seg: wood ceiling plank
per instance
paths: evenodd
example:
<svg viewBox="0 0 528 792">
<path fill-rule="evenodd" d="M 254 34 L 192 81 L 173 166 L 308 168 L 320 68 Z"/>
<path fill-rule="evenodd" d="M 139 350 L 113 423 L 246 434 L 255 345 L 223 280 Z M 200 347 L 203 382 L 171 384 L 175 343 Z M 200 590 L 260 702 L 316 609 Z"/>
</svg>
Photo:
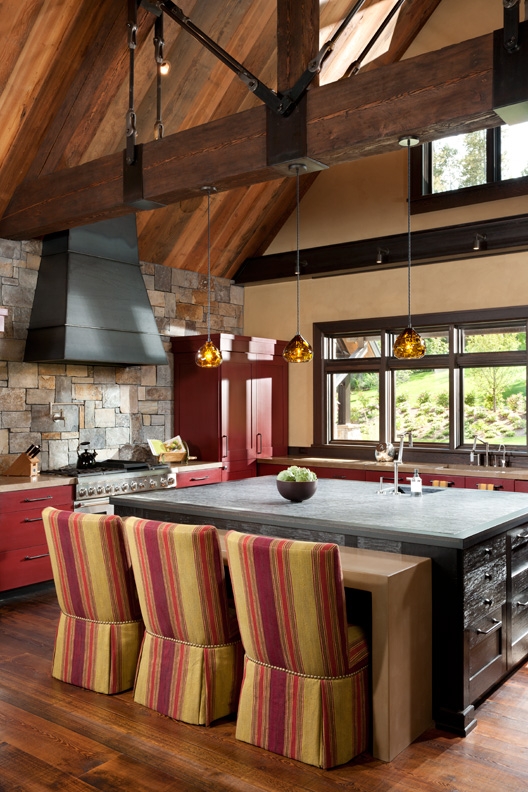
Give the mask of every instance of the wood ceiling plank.
<svg viewBox="0 0 528 792">
<path fill-rule="evenodd" d="M 126 34 L 127 8 L 125 3 L 116 4 L 113 0 L 105 0 L 101 3 L 91 4 L 91 15 L 86 8 L 79 36 L 84 36 L 85 53 L 82 60 L 82 68 L 73 68 L 75 77 L 59 111 L 55 114 L 28 173 L 29 178 L 64 168 L 73 167 L 87 161 L 86 153 L 97 130 L 110 106 L 115 110 L 115 97 L 122 83 L 128 84 L 128 71 L 129 59 Z M 154 17 L 141 8 L 138 12 L 138 48 L 150 35 Z M 125 112 L 127 105 L 123 106 L 119 141 L 119 148 L 125 148 Z M 92 159 L 111 153 L 105 148 L 100 148 Z"/>
<path fill-rule="evenodd" d="M 492 34 L 356 76 L 353 80 L 345 80 L 310 91 L 308 95 L 308 150 L 311 157 L 331 165 L 398 148 L 398 136 L 413 131 L 424 141 L 467 130 L 495 126 L 500 122 L 492 109 Z M 276 179 L 276 173 L 266 166 L 265 137 L 265 107 L 258 107 L 228 118 L 218 119 L 193 129 L 181 132 L 144 146 L 144 194 L 146 198 L 163 203 L 172 203 L 195 196 L 203 184 L 212 182 L 223 190 Z M 38 184 L 28 182 L 19 189 L 0 224 L 0 235 L 18 238 L 39 235 L 55 222 L 55 231 L 66 223 L 75 224 L 71 206 L 75 204 L 75 216 L 89 213 L 94 207 L 89 187 L 74 168 L 54 175 L 53 191 L 58 200 L 61 189 L 67 190 L 68 200 L 49 202 Z M 119 202 L 112 208 L 107 204 L 107 211 L 125 211 Z M 71 195 L 72 183 L 82 193 L 78 196 Z"/>
</svg>

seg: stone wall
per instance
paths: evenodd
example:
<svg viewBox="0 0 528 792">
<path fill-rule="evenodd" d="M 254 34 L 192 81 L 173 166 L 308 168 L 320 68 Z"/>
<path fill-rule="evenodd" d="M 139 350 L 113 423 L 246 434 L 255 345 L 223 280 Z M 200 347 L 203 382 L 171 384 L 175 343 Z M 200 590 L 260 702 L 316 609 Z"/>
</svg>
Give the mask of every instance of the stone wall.
<svg viewBox="0 0 528 792">
<path fill-rule="evenodd" d="M 17 456 L 32 444 L 41 446 L 41 466 L 44 471 L 76 463 L 78 443 L 88 441 L 90 449 L 96 449 L 98 461 L 108 458 L 136 459 L 146 456 L 148 438 L 167 439 L 173 435 L 173 406 L 171 336 L 200 334 L 207 332 L 207 279 L 202 275 L 189 271 L 175 270 L 154 264 L 142 263 L 143 276 L 156 320 L 168 357 L 168 365 L 119 367 L 83 365 L 23 363 L 23 354 L 40 262 L 41 243 L 36 241 L 21 242 L 0 239 L 0 304 L 8 309 L 4 333 L 0 333 L 0 471 L 5 470 Z M 213 278 L 211 298 L 211 331 L 241 334 L 243 326 L 243 290 L 225 279 Z M 59 420 L 53 421 L 51 408 Z"/>
</svg>

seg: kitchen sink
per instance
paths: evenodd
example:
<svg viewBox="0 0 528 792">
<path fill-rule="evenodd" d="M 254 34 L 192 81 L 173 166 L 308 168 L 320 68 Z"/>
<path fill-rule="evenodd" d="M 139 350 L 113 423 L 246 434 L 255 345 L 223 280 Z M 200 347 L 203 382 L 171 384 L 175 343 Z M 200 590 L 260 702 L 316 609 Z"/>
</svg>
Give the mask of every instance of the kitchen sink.
<svg viewBox="0 0 528 792">
<path fill-rule="evenodd" d="M 438 492 L 445 492 L 447 488 L 443 487 L 422 486 L 422 495 L 434 494 Z M 398 487 L 399 492 L 403 494 L 410 495 L 410 485 L 403 485 L 401 483 Z"/>
</svg>

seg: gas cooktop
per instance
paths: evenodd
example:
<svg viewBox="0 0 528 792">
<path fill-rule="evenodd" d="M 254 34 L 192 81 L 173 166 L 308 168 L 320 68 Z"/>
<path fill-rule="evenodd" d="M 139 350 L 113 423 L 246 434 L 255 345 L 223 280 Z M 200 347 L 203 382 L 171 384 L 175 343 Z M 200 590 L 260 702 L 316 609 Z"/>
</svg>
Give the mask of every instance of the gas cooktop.
<svg viewBox="0 0 528 792">
<path fill-rule="evenodd" d="M 95 462 L 93 466 L 80 468 L 75 466 L 66 466 L 53 470 L 41 471 L 49 475 L 55 475 L 72 477 L 93 476 L 99 477 L 117 474 L 146 471 L 170 471 L 170 466 L 166 464 L 152 464 L 145 462 L 141 462 L 121 460 L 104 460 L 99 462 Z"/>
</svg>

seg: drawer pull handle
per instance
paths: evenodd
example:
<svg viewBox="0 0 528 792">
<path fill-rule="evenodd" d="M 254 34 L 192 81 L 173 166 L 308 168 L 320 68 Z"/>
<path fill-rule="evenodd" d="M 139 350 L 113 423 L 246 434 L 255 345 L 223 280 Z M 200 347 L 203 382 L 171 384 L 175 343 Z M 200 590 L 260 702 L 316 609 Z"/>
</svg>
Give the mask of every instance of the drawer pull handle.
<svg viewBox="0 0 528 792">
<path fill-rule="evenodd" d="M 493 576 L 491 573 L 487 572 L 486 572 L 484 576 L 486 580 L 492 580 Z"/>
<path fill-rule="evenodd" d="M 210 477 L 207 475 L 206 476 L 196 477 L 192 477 L 191 476 L 190 481 L 201 481 L 206 480 Z"/>
<path fill-rule="evenodd" d="M 515 538 L 523 539 L 528 538 L 528 532 L 527 530 L 523 530 L 517 534 Z"/>
<path fill-rule="evenodd" d="M 40 521 L 40 522 L 42 521 L 42 517 L 37 517 L 35 518 L 24 518 L 23 522 L 26 523 L 30 523 Z"/>
<path fill-rule="evenodd" d="M 489 555 L 492 553 L 492 548 L 488 547 L 487 546 L 484 550 L 485 553 Z"/>
<path fill-rule="evenodd" d="M 487 598 L 486 597 L 483 601 L 483 605 L 484 604 L 489 606 L 493 604 L 493 599 Z"/>
<path fill-rule="evenodd" d="M 222 458 L 227 458 L 228 454 L 228 440 L 227 435 L 222 435 Z"/>
<path fill-rule="evenodd" d="M 25 556 L 23 560 L 26 561 L 34 560 L 46 557 L 49 557 L 50 553 L 44 553 L 44 554 L 32 556 Z"/>
<path fill-rule="evenodd" d="M 336 475 L 332 476 L 333 479 L 337 479 L 342 480 L 346 479 L 346 475 Z"/>
<path fill-rule="evenodd" d="M 256 436 L 256 452 L 257 454 L 261 454 L 263 449 L 263 444 L 262 433 L 257 433 Z"/>
<path fill-rule="evenodd" d="M 494 618 L 492 619 L 493 625 L 487 630 L 476 629 L 477 634 L 481 634 L 485 635 L 489 634 L 495 630 L 498 630 L 502 625 L 502 621 L 501 621 Z"/>
<path fill-rule="evenodd" d="M 26 498 L 21 502 L 28 503 L 42 501 L 52 499 L 52 498 L 51 494 L 47 496 L 36 498 Z"/>
<path fill-rule="evenodd" d="M 528 607 L 528 602 L 524 602 L 518 601 L 516 602 L 516 606 L 523 607 Z"/>
</svg>

